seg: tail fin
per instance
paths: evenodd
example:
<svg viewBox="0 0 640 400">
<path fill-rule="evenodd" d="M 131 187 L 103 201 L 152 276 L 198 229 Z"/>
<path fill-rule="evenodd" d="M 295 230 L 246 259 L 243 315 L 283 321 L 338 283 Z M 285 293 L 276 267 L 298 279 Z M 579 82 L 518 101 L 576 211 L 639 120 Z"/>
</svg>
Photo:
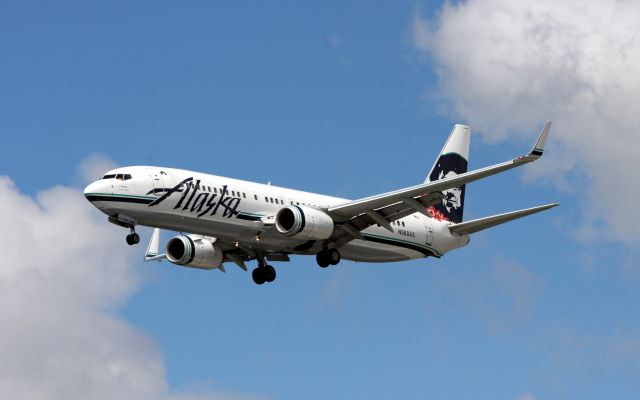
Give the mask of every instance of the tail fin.
<svg viewBox="0 0 640 400">
<path fill-rule="evenodd" d="M 456 124 L 432 168 L 425 182 L 431 182 L 461 174 L 467 172 L 470 138 L 471 130 L 469 126 Z M 465 185 L 443 191 L 444 196 L 442 203 L 432 206 L 427 209 L 428 213 L 434 218 L 458 223 L 462 222 L 465 191 Z"/>
</svg>

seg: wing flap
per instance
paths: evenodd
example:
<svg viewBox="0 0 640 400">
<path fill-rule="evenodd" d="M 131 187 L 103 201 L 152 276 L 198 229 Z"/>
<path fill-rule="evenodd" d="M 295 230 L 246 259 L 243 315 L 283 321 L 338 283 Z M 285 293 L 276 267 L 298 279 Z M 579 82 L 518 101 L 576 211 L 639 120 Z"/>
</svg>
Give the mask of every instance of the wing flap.
<svg viewBox="0 0 640 400">
<path fill-rule="evenodd" d="M 559 202 L 545 205 L 496 215 L 482 218 L 461 223 L 452 225 L 449 226 L 450 232 L 458 234 L 470 234 L 504 223 L 536 213 L 558 206 Z"/>
</svg>

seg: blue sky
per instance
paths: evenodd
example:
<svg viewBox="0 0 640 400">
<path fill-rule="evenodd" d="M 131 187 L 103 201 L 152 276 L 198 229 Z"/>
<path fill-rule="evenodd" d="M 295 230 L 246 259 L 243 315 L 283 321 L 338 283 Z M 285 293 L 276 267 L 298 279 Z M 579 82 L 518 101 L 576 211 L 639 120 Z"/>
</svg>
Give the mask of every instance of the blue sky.
<svg viewBox="0 0 640 400">
<path fill-rule="evenodd" d="M 357 198 L 422 182 L 454 122 L 470 123 L 474 128 L 469 168 L 483 167 L 527 152 L 544 120 L 518 120 L 513 109 L 495 110 L 477 90 L 499 78 L 473 81 L 466 103 L 459 101 L 461 83 L 447 54 L 447 20 L 484 3 L 480 0 L 446 8 L 439 2 L 290 2 L 239 4 L 200 2 L 6 3 L 0 6 L 0 133 L 3 139 L 0 175 L 9 177 L 27 202 L 45 201 L 52 187 L 79 189 L 86 183 L 78 166 L 91 154 L 100 153 L 118 165 L 152 164 L 183 168 L 351 198 Z M 249 274 L 230 266 L 227 274 L 179 268 L 166 263 L 139 264 L 143 248 L 127 248 L 122 229 L 110 225 L 82 198 L 77 213 L 92 216 L 100 234 L 121 238 L 115 245 L 135 283 L 101 313 L 133 329 L 157 350 L 168 394 L 192 393 L 213 398 L 477 398 L 498 399 L 633 398 L 640 388 L 640 344 L 638 239 L 619 239 L 622 233 L 637 232 L 637 226 L 584 216 L 599 205 L 593 194 L 600 186 L 589 155 L 571 151 L 574 138 L 561 130 L 573 120 L 561 121 L 549 140 L 547 168 L 510 172 L 467 186 L 465 219 L 557 201 L 562 207 L 473 236 L 470 245 L 443 258 L 380 265 L 348 262 L 322 271 L 311 256 L 276 265 L 279 277 L 274 284 L 256 288 Z M 500 135 L 493 135 L 487 127 L 496 120 L 484 115 L 501 115 Z M 59 256 L 70 267 L 83 262 L 70 252 Z M 19 220 L 5 219 L 3 229 L 8 232 L 18 228 Z M 21 326 L 22 318 L 5 315 L 5 323 Z M 105 299 L 119 294 L 105 289 Z M 18 290 L 5 280 L 6 291 Z M 110 265 L 108 251 L 101 262 Z M 2 253 L 12 251 L 5 241 Z M 102 246 L 98 240 L 86 249 Z"/>
</svg>

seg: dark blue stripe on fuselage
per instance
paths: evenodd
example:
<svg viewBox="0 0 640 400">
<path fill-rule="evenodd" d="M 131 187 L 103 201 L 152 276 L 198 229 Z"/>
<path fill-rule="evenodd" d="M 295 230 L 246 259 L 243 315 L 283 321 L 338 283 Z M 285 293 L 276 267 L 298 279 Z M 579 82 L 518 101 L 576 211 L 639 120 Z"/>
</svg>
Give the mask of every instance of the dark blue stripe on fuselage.
<svg viewBox="0 0 640 400">
<path fill-rule="evenodd" d="M 399 242 L 392 240 L 382 238 L 365 234 L 362 235 L 366 241 L 376 242 L 379 243 L 399 247 L 410 249 L 421 253 L 427 257 L 432 256 L 437 257 L 433 252 L 426 249 L 418 245 L 405 242 Z"/>
<path fill-rule="evenodd" d="M 150 204 L 154 199 L 149 199 L 126 197 L 115 196 L 101 195 L 85 195 L 86 198 L 91 202 L 101 201 L 120 202 L 142 204 Z"/>
</svg>

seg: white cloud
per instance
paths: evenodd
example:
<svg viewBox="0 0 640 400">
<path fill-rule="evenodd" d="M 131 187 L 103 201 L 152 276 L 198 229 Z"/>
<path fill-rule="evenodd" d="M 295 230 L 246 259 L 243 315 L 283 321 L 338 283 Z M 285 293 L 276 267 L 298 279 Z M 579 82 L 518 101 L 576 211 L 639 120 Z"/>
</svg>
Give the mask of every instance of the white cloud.
<svg viewBox="0 0 640 400">
<path fill-rule="evenodd" d="M 105 155 L 100 153 L 92 153 L 79 163 L 79 173 L 84 183 L 90 183 L 100 178 L 105 172 L 118 167 L 117 163 Z"/>
<path fill-rule="evenodd" d="M 425 20 L 417 14 L 411 27 L 415 46 L 436 63 L 441 96 L 449 100 L 453 115 L 471 124 L 488 140 L 501 140 L 512 134 L 532 140 L 536 131 L 546 119 L 554 119 L 549 155 L 529 170 L 529 175 L 544 176 L 574 193 L 583 211 L 583 222 L 577 226 L 581 238 L 593 238 L 592 232 L 629 243 L 640 244 L 640 214 L 636 211 L 640 198 L 640 187 L 634 183 L 634 175 L 640 168 L 640 113 L 636 111 L 640 89 L 640 3 L 621 0 L 582 1 L 470 0 L 453 4 L 447 3 L 433 20 Z"/>
<path fill-rule="evenodd" d="M 141 283 L 133 267 L 131 256 L 139 257 L 139 249 L 133 250 L 124 244 L 123 231 L 107 224 L 105 220 L 84 198 L 80 190 L 64 187 L 58 187 L 39 193 L 36 198 L 21 194 L 10 178 L 0 175 L 0 253 L 2 257 L 0 272 L 0 318 L 2 329 L 0 336 L 0 392 L 5 399 L 68 399 L 72 398 L 95 399 L 213 399 L 238 397 L 209 391 L 201 393 L 173 393 L 166 381 L 164 364 L 161 352 L 152 339 L 118 316 L 117 312 Z"/>
</svg>

